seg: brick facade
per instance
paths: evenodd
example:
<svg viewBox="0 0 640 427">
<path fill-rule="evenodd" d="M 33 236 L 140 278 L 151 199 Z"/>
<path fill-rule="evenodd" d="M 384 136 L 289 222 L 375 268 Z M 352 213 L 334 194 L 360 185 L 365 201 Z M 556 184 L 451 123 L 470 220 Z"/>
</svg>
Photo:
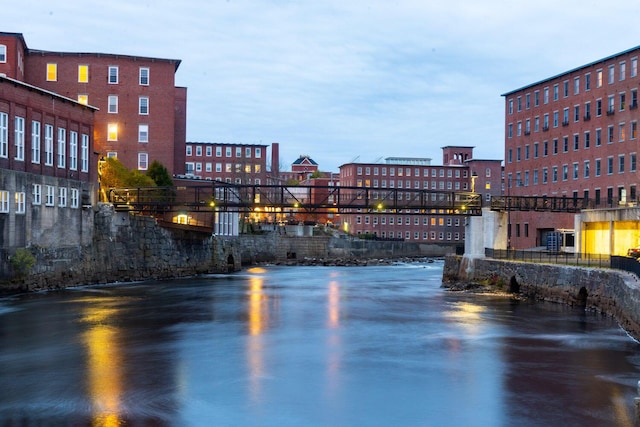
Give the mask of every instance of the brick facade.
<svg viewBox="0 0 640 427">
<path fill-rule="evenodd" d="M 638 120 L 640 116 L 638 108 L 638 59 L 640 47 L 636 47 L 504 94 L 505 100 L 505 173 L 506 193 L 513 196 L 547 196 L 589 199 L 594 208 L 618 206 L 637 203 L 637 184 Z M 510 217 L 510 246 L 517 248 L 544 246 L 546 233 L 555 229 L 573 229 L 575 215 L 555 213 L 511 212 Z"/>
</svg>

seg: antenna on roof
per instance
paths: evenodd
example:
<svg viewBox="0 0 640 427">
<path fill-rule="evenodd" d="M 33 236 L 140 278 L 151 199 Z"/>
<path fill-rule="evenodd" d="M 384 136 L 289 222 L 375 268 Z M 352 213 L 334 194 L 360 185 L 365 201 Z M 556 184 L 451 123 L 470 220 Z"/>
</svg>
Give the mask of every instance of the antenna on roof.
<svg viewBox="0 0 640 427">
<path fill-rule="evenodd" d="M 383 158 L 383 156 L 382 156 L 378 158 L 373 162 L 375 163 L 379 163 Z"/>
<path fill-rule="evenodd" d="M 352 163 L 353 163 L 357 161 L 360 157 L 360 155 L 357 156 L 353 159 L 349 162 Z"/>
</svg>

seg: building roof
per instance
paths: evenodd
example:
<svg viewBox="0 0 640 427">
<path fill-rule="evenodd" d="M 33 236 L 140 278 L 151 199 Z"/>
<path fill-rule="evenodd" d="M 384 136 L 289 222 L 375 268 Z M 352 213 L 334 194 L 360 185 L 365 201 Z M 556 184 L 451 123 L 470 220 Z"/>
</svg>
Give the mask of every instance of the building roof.
<svg viewBox="0 0 640 427">
<path fill-rule="evenodd" d="M 527 85 L 522 87 L 502 94 L 501 96 L 507 96 L 512 94 L 543 83 L 549 81 L 556 79 L 562 76 L 569 75 L 577 71 L 590 67 L 599 63 L 602 63 L 620 56 L 622 56 L 632 52 L 636 50 L 640 50 L 640 45 L 632 48 L 586 64 L 569 70 L 545 79 Z"/>
<path fill-rule="evenodd" d="M 76 100 L 61 95 L 29 84 L 24 82 L 0 75 L 0 83 L 7 83 L 22 87 L 30 91 L 40 93 L 38 94 L 54 97 L 61 100 L 75 104 L 82 107 L 90 109 L 98 112 L 99 108 L 92 106 L 80 103 Z"/>
<path fill-rule="evenodd" d="M 302 155 L 291 164 L 293 165 L 300 165 L 305 163 L 318 166 L 318 163 L 316 162 L 308 156 L 304 155 Z"/>
<path fill-rule="evenodd" d="M 27 49 L 27 54 L 32 55 L 37 55 L 46 56 L 50 55 L 61 56 L 93 57 L 99 57 L 119 59 L 122 58 L 132 60 L 142 60 L 154 62 L 167 62 L 175 64 L 175 70 L 177 70 L 182 60 L 176 59 L 157 58 L 140 56 L 117 54 L 101 53 L 79 52 L 65 52 L 51 51 L 32 49 Z"/>
<path fill-rule="evenodd" d="M 222 143 L 218 142 L 202 141 L 187 141 L 186 144 L 198 144 L 205 145 L 232 146 L 245 146 L 250 147 L 248 146 L 257 147 L 268 147 L 268 145 L 266 144 L 256 144 L 234 143 Z"/>
</svg>

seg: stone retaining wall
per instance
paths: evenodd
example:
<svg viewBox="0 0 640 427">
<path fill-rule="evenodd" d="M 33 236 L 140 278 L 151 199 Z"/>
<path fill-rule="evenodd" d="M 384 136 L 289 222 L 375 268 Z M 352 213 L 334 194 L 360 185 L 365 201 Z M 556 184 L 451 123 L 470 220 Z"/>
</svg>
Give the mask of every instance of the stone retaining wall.
<svg viewBox="0 0 640 427">
<path fill-rule="evenodd" d="M 523 262 L 449 256 L 445 260 L 443 275 L 443 286 L 448 287 L 456 283 L 503 284 L 505 289 L 514 291 L 524 296 L 540 300 L 565 303 L 596 310 L 614 316 L 623 328 L 636 339 L 640 339 L 640 280 L 634 274 L 618 270 Z"/>
</svg>

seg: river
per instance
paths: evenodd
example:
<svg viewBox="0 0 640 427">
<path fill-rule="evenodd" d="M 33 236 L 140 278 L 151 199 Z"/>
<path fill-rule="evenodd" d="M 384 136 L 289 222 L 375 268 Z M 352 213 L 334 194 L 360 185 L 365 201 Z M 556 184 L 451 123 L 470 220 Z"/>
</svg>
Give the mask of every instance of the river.
<svg viewBox="0 0 640 427">
<path fill-rule="evenodd" d="M 0 300 L 0 426 L 521 426 L 633 426 L 633 403 L 640 374 L 640 347 L 609 317 L 562 305 L 517 301 L 502 297 L 449 292 L 441 288 L 442 262 L 353 267 L 253 267 L 238 273 L 171 280 L 81 287 L 62 291 L 23 295 Z"/>
</svg>

